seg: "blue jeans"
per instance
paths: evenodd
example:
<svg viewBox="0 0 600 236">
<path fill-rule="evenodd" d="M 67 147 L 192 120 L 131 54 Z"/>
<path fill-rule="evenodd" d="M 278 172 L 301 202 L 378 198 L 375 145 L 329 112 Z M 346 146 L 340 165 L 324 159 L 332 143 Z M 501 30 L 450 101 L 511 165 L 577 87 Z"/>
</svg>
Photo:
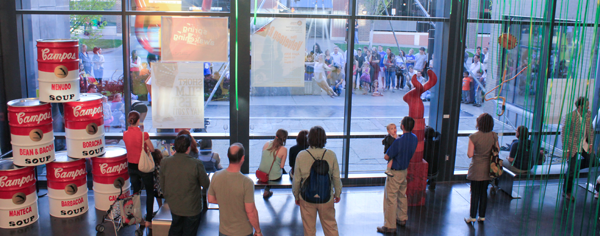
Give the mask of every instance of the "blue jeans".
<svg viewBox="0 0 600 236">
<path fill-rule="evenodd" d="M 172 222 L 169 231 L 168 236 L 195 236 L 197 235 L 200 222 L 200 213 L 195 216 L 179 216 L 171 213 L 172 217 Z"/>
<path fill-rule="evenodd" d="M 395 84 L 395 71 L 391 70 L 387 69 L 389 70 L 386 70 L 384 76 L 385 74 L 385 86 L 386 88 L 390 88 L 390 84 L 391 85 L 393 89 L 396 85 Z"/>
</svg>

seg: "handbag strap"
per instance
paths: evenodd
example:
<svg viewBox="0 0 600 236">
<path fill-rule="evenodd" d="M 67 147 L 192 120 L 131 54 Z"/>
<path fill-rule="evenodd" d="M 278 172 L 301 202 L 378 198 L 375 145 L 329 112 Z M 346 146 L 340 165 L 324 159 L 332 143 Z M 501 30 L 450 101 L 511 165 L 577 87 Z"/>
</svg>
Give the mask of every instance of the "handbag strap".
<svg viewBox="0 0 600 236">
<path fill-rule="evenodd" d="M 145 151 L 145 149 L 144 138 L 145 136 L 143 130 L 142 132 L 140 128 L 140 130 L 142 135 L 141 140 L 141 152 L 146 152 Z M 140 154 L 141 155 L 143 153 L 140 153 Z"/>
<path fill-rule="evenodd" d="M 275 161 L 276 160 L 278 151 L 282 148 L 280 147 L 276 152 L 274 156 L 274 158 L 269 171 L 267 174 L 270 174 L 271 171 Z"/>
</svg>

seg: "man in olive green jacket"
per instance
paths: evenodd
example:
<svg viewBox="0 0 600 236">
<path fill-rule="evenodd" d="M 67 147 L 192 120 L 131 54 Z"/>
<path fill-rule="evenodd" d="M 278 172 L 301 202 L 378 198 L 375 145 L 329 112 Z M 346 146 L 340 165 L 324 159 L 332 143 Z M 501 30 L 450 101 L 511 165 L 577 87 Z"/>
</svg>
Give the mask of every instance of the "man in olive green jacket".
<svg viewBox="0 0 600 236">
<path fill-rule="evenodd" d="M 561 134 L 565 156 L 562 156 L 568 161 L 568 169 L 564 179 L 564 185 L 565 197 L 569 200 L 574 201 L 575 198 L 571 195 L 574 178 L 579 176 L 579 169 L 588 167 L 596 163 L 589 163 L 592 159 L 589 154 L 593 152 L 594 132 L 591 121 L 591 113 L 589 109 L 589 103 L 587 98 L 583 97 L 579 97 L 575 103 L 576 109 L 566 115 L 562 129 Z M 584 158 L 577 169 L 577 156 L 578 152 Z"/>
</svg>

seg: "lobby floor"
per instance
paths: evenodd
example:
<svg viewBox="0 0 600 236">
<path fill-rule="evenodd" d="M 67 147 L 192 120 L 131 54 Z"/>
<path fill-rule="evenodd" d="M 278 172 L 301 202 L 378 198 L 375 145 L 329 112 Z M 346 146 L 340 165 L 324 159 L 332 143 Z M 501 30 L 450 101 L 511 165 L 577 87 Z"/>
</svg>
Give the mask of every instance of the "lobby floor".
<svg viewBox="0 0 600 236">
<path fill-rule="evenodd" d="M 398 235 L 596 235 L 600 233 L 598 222 L 598 200 L 582 188 L 577 187 L 577 199 L 575 204 L 567 204 L 558 192 L 558 180 L 549 180 L 545 188 L 536 183 L 515 182 L 516 189 L 523 198 L 511 200 L 504 192 L 488 195 L 488 205 L 485 223 L 475 223 L 471 226 L 466 224 L 462 219 L 469 214 L 469 183 L 440 183 L 435 191 L 427 191 L 426 206 L 409 207 L 409 219 L 405 228 L 398 228 Z M 381 235 L 376 232 L 376 227 L 383 225 L 383 187 L 344 187 L 341 202 L 336 205 L 336 215 L 340 235 Z M 90 190 L 89 199 L 91 210 L 83 215 L 68 219 L 50 217 L 48 211 L 48 196 L 39 198 L 39 208 L 40 220 L 27 227 L 12 230 L 0 229 L 0 235 L 12 236 L 23 235 L 59 235 L 63 236 L 96 235 L 95 227 L 104 212 L 93 209 L 93 194 Z M 303 235 L 303 231 L 299 208 L 294 203 L 294 199 L 290 189 L 274 189 L 274 196 L 268 201 L 262 200 L 262 190 L 256 190 L 255 198 L 264 235 L 271 236 Z M 219 215 L 218 210 L 208 210 L 203 216 L 198 235 L 218 235 Z M 135 227 L 129 226 L 119 231 L 117 235 L 134 235 Z M 97 235 L 115 235 L 113 228 L 107 223 L 105 232 Z M 323 235 L 321 224 L 317 223 L 317 235 Z M 152 235 L 147 232 L 143 235 Z"/>
</svg>

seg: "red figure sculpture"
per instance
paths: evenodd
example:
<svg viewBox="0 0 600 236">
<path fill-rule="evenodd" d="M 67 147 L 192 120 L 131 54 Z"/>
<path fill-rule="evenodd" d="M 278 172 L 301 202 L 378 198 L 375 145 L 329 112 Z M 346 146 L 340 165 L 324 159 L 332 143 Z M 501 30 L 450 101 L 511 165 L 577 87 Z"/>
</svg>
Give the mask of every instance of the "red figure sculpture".
<svg viewBox="0 0 600 236">
<path fill-rule="evenodd" d="M 428 163 L 423 159 L 424 143 L 424 130 L 425 126 L 424 113 L 424 104 L 420 97 L 423 93 L 433 87 L 437 82 L 437 76 L 432 70 L 428 70 L 429 81 L 423 85 L 417 80 L 417 76 L 414 74 L 411 80 L 414 86 L 414 88 L 406 94 L 404 95 L 403 100 L 409 105 L 409 116 L 415 120 L 415 125 L 412 132 L 416 135 L 419 141 L 417 148 L 410 162 L 407 173 L 407 179 L 408 183 L 407 190 L 408 206 L 420 206 L 425 204 L 425 196 L 428 167 Z"/>
</svg>

